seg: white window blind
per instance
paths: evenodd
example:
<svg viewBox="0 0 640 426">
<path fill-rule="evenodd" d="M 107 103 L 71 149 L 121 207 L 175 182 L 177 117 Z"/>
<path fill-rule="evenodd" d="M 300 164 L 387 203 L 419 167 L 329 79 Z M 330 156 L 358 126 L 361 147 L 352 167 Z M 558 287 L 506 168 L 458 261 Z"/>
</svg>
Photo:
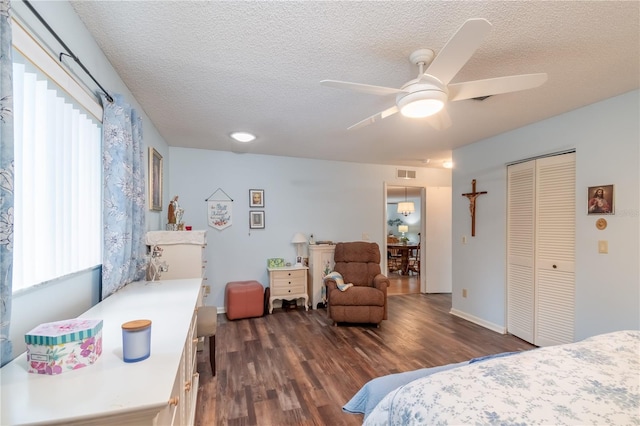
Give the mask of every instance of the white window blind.
<svg viewBox="0 0 640 426">
<path fill-rule="evenodd" d="M 15 147 L 13 292 L 101 264 L 101 124 L 64 90 L 49 78 L 50 72 L 45 73 L 14 49 L 13 53 L 14 117 L 14 133 Z"/>
</svg>

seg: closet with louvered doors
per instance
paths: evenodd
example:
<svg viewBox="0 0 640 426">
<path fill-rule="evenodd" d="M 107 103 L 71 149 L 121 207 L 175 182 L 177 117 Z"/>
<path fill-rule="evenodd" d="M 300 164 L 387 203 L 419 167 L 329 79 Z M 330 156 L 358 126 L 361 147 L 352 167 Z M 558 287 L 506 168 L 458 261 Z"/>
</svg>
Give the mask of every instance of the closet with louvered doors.
<svg viewBox="0 0 640 426">
<path fill-rule="evenodd" d="M 507 332 L 538 346 L 546 346 L 574 342 L 575 282 L 575 218 L 576 214 L 575 187 L 575 152 L 541 158 L 508 166 L 507 217 Z"/>
</svg>

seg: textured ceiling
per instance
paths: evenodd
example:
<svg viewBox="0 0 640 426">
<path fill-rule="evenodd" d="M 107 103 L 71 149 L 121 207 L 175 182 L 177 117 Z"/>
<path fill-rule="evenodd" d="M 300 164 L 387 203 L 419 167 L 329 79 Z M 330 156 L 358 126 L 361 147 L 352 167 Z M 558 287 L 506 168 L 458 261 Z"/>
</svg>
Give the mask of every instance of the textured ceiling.
<svg viewBox="0 0 640 426">
<path fill-rule="evenodd" d="M 79 1 L 70 2 L 139 103 L 170 146 L 419 167 L 441 167 L 442 160 L 450 158 L 452 149 L 640 87 L 640 2 L 435 1 L 423 2 L 327 2 Z M 437 53 L 468 18 L 486 18 L 494 28 L 451 83 L 517 74 L 547 72 L 549 80 L 539 88 L 477 100 L 457 101 L 447 105 L 453 125 L 444 131 L 435 131 L 423 120 L 406 118 L 398 114 L 358 130 L 346 131 L 347 127 L 394 104 L 394 99 L 321 86 L 319 80 L 335 79 L 396 88 L 417 76 L 417 68 L 407 60 L 413 50 L 430 47 Z M 259 139 L 243 146 L 231 141 L 227 135 L 235 130 L 253 131 Z"/>
</svg>

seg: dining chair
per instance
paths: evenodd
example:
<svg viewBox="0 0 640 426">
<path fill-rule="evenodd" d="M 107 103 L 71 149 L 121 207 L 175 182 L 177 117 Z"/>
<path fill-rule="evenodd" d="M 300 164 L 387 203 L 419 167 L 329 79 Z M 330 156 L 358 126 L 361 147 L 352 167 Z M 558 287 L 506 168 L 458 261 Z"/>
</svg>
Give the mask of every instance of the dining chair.
<svg viewBox="0 0 640 426">
<path fill-rule="evenodd" d="M 401 264 L 401 253 L 398 248 L 388 247 L 388 269 L 390 273 L 401 270 L 402 265 Z"/>
<path fill-rule="evenodd" d="M 419 275 L 420 273 L 420 245 L 418 245 L 418 247 L 414 249 L 412 249 L 409 258 L 408 271 L 410 272 L 412 271 Z"/>
</svg>

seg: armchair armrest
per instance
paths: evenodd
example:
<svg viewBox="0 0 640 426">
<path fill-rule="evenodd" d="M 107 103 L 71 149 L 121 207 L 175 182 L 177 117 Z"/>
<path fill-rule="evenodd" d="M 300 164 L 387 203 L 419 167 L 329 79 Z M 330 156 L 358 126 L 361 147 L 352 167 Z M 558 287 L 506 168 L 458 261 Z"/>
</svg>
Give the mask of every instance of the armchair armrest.
<svg viewBox="0 0 640 426">
<path fill-rule="evenodd" d="M 384 317 L 385 321 L 388 317 L 387 310 L 387 289 L 390 284 L 388 277 L 382 274 L 379 274 L 374 277 L 373 282 L 373 286 L 377 289 L 381 290 L 384 294 L 385 303 L 384 304 Z"/>
<path fill-rule="evenodd" d="M 378 289 L 385 292 L 386 295 L 386 289 L 389 287 L 390 283 L 388 277 L 382 274 L 379 274 L 374 277 L 373 282 L 373 286 Z"/>
<path fill-rule="evenodd" d="M 324 280 L 324 284 L 327 288 L 327 296 L 329 292 L 329 291 L 334 289 L 338 289 L 337 284 L 335 280 L 329 278 Z"/>
</svg>

